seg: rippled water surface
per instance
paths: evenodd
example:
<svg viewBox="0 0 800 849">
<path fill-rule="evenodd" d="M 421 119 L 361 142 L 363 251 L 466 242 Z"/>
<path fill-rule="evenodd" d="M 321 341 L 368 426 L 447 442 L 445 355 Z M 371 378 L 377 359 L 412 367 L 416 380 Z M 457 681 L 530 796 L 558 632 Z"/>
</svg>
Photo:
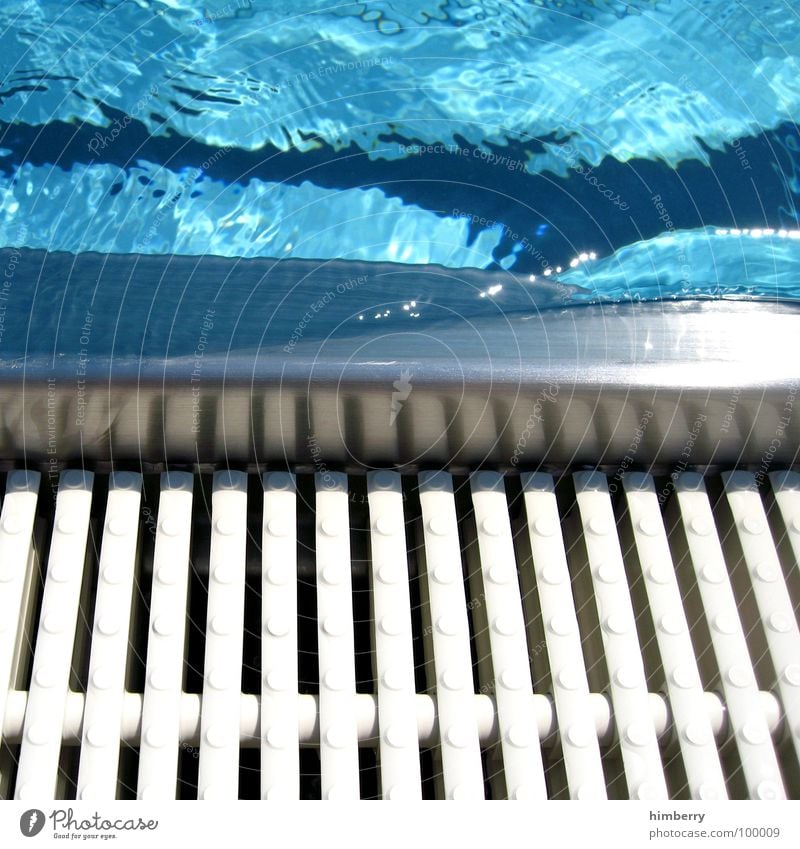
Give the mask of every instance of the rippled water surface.
<svg viewBox="0 0 800 849">
<path fill-rule="evenodd" d="M 737 296 L 800 298 L 800 244 L 796 206 L 800 165 L 800 11 L 795 3 L 721 0 L 526 0 L 377 0 L 361 3 L 153 0 L 29 0 L 0 6 L 0 245 L 57 251 L 330 259 L 490 269 L 532 286 L 560 280 L 570 301 Z M 499 283 L 475 295 L 502 300 Z"/>
</svg>

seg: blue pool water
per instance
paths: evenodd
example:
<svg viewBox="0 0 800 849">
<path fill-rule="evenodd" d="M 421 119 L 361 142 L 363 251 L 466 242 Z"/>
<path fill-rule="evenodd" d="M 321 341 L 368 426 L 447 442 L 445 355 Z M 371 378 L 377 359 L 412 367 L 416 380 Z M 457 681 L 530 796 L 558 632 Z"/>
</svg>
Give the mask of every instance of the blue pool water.
<svg viewBox="0 0 800 849">
<path fill-rule="evenodd" d="M 82 0 L 7 0 L 0 9 L 0 247 L 56 252 L 333 260 L 492 271 L 488 285 L 470 284 L 470 295 L 514 309 L 544 302 L 554 280 L 560 288 L 559 304 L 696 297 L 800 298 L 800 236 L 797 201 L 800 190 L 800 11 L 795 3 L 719 0 L 379 0 L 351 3 L 273 0 Z M 373 287 L 366 301 L 347 305 L 356 319 L 376 302 Z M 408 305 L 417 292 L 409 281 Z"/>
</svg>

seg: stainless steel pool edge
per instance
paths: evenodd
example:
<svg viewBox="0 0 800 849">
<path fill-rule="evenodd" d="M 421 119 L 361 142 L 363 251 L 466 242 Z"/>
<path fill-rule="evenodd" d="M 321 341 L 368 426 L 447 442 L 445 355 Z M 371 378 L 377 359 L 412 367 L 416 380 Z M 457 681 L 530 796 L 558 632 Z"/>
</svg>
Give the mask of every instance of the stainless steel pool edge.
<svg viewBox="0 0 800 849">
<path fill-rule="evenodd" d="M 800 440 L 800 413 L 794 414 L 800 379 L 800 307 L 784 304 L 719 301 L 580 307 L 512 317 L 501 326 L 481 327 L 483 353 L 444 326 L 434 332 L 450 355 L 429 357 L 417 337 L 387 336 L 385 340 L 342 339 L 298 347 L 290 356 L 273 349 L 161 361 L 86 359 L 27 360 L 0 366 L 0 458 L 56 466 L 70 461 L 163 464 L 220 463 L 240 464 L 289 463 L 320 467 L 463 465 L 489 464 L 501 468 L 590 463 L 620 468 L 735 463 L 770 467 L 795 461 Z"/>
</svg>

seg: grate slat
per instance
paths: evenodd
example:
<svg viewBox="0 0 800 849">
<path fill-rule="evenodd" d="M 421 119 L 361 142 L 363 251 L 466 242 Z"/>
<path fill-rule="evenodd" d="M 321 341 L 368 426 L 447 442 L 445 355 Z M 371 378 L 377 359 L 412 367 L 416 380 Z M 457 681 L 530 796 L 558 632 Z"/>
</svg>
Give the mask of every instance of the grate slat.
<svg viewBox="0 0 800 849">
<path fill-rule="evenodd" d="M 192 523 L 193 480 L 189 473 L 162 473 L 153 568 L 153 580 L 149 619 L 145 685 L 141 718 L 140 752 L 137 789 L 137 797 L 141 799 L 174 799 L 176 795 L 178 760 L 181 724 L 186 628 L 182 621 L 173 628 L 161 628 L 159 623 L 164 616 L 167 623 L 186 614 L 189 578 L 189 558 Z M 211 623 L 212 630 L 223 627 L 224 620 Z"/>
<path fill-rule="evenodd" d="M 278 472 L 263 475 L 264 501 L 262 539 L 263 580 L 262 585 L 262 644 L 261 732 L 261 795 L 263 799 L 298 799 L 300 795 L 300 763 L 298 729 L 297 547 L 296 488 L 295 475 Z"/>
<path fill-rule="evenodd" d="M 319 654 L 319 703 L 321 786 L 322 798 L 339 800 L 358 799 L 360 794 L 357 723 L 351 706 L 356 693 L 354 632 L 347 477 L 343 473 L 325 472 L 316 475 L 316 566 Z"/>
<path fill-rule="evenodd" d="M 209 580 L 203 690 L 203 704 L 198 774 L 198 797 L 202 799 L 236 799 L 238 794 L 239 754 L 239 722 L 244 619 L 246 547 L 247 535 L 247 475 L 241 472 L 221 471 L 214 474 L 212 496 L 212 523 L 209 568 Z M 211 624 L 223 616 L 227 623 L 226 629 L 214 628 Z"/>
<path fill-rule="evenodd" d="M 433 633 L 433 645 L 439 732 L 445 796 L 449 799 L 484 799 L 483 775 L 478 730 L 474 709 L 473 683 L 468 624 L 452 478 L 444 472 L 426 472 L 419 475 L 419 492 L 424 532 L 427 584 Z"/>
<path fill-rule="evenodd" d="M 411 612 L 401 481 L 399 474 L 386 471 L 368 473 L 368 499 L 370 514 L 371 566 L 380 739 L 380 767 L 383 799 L 421 799 L 421 776 L 415 700 Z"/>
<path fill-rule="evenodd" d="M 58 767 L 62 741 L 64 711 L 69 688 L 69 679 L 83 576 L 92 497 L 93 473 L 70 470 L 60 474 L 50 552 L 33 663 L 33 672 L 28 695 L 15 794 L 17 799 L 34 798 L 53 798 L 58 777 Z M 118 627 L 117 622 L 108 622 L 108 630 Z"/>
<path fill-rule="evenodd" d="M 22 651 L 21 641 L 25 636 L 20 633 L 23 622 L 23 612 L 26 589 L 32 583 L 35 564 L 32 536 L 41 475 L 37 472 L 14 471 L 8 475 L 5 495 L 0 516 L 0 743 L 2 743 L 7 698 L 15 683 L 17 661 Z"/>
<path fill-rule="evenodd" d="M 115 798 L 120 754 L 121 733 L 132 597 L 137 553 L 138 519 L 141 497 L 141 475 L 121 471 L 113 475 L 110 482 L 100 561 L 84 718 L 78 777 L 78 798 L 90 800 L 110 800 Z"/>
</svg>

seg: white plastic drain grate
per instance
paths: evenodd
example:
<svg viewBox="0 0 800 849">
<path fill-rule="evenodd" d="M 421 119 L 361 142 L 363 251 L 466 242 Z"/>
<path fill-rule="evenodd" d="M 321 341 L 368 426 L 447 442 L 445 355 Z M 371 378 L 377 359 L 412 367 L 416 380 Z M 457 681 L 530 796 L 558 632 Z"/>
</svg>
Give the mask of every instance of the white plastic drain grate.
<svg viewBox="0 0 800 849">
<path fill-rule="evenodd" d="M 13 471 L 6 476 L 0 527 L 0 794 L 5 798 L 132 798 L 645 799 L 798 798 L 800 794 L 800 575 L 800 473 L 778 471 L 762 481 L 744 470 L 706 477 L 686 472 L 669 487 L 645 473 L 628 473 L 617 493 L 599 471 L 567 475 L 423 472 L 416 476 L 380 470 L 366 475 L 218 472 L 212 475 L 116 473 L 110 476 L 72 470 L 61 473 L 55 494 L 36 472 Z"/>
</svg>

